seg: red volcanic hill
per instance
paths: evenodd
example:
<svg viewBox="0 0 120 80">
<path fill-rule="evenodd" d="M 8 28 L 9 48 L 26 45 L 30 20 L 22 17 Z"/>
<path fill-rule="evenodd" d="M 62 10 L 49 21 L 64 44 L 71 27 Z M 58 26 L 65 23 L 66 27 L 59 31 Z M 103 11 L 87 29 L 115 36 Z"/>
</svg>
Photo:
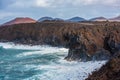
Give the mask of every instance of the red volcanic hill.
<svg viewBox="0 0 120 80">
<path fill-rule="evenodd" d="M 36 20 L 26 17 L 19 17 L 21 18 L 16 18 L 10 21 L 3 24 L 3 26 L 8 25 L 18 24 L 25 23 L 33 23 L 38 22 Z"/>
</svg>

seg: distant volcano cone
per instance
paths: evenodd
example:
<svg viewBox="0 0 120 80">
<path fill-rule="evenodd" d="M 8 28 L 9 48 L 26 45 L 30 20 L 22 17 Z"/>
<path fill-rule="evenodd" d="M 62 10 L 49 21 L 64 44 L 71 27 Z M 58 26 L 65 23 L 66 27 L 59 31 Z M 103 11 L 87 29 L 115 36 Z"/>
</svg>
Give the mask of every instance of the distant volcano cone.
<svg viewBox="0 0 120 80">
<path fill-rule="evenodd" d="M 90 19 L 90 21 L 106 21 L 108 20 L 104 17 L 98 17 Z"/>
<path fill-rule="evenodd" d="M 74 17 L 69 19 L 66 21 L 74 22 L 78 22 L 85 21 L 87 20 L 81 17 Z"/>
<path fill-rule="evenodd" d="M 4 25 L 2 26 L 7 25 L 19 24 L 24 23 L 35 23 L 37 21 L 35 20 L 27 17 L 23 18 L 25 17 L 19 17 L 21 18 L 16 18 L 10 21 L 3 24 Z"/>
<path fill-rule="evenodd" d="M 50 21 L 54 19 L 51 17 L 43 17 L 39 19 L 38 22 L 44 22 L 42 21 L 50 20 Z"/>
</svg>

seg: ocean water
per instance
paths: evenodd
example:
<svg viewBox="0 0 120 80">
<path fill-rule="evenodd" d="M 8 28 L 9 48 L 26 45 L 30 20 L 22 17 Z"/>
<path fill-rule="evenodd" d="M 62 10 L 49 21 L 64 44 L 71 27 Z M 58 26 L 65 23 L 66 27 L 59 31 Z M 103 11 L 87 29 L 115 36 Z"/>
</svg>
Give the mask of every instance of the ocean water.
<svg viewBox="0 0 120 80">
<path fill-rule="evenodd" d="M 74 62 L 69 62 L 65 60 L 64 59 L 64 58 L 67 54 L 68 53 L 68 49 L 64 48 L 52 47 L 44 45 L 42 46 L 36 45 L 38 46 L 20 45 L 16 45 L 12 43 L 0 43 L 0 80 L 83 80 L 88 77 L 89 73 L 90 75 L 92 71 L 99 69 L 102 65 L 106 63 L 106 61 L 94 61 L 82 62 L 78 62 L 72 61 Z"/>
</svg>

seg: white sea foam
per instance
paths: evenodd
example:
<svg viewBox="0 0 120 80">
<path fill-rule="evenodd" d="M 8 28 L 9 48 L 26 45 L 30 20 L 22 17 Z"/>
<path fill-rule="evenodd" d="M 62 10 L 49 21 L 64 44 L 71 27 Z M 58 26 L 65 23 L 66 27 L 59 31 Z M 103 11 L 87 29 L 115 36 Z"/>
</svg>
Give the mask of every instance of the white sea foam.
<svg viewBox="0 0 120 80">
<path fill-rule="evenodd" d="M 41 54 L 49 54 L 47 53 L 51 54 L 56 53 L 65 54 L 65 52 L 67 56 L 68 50 L 67 48 L 63 48 L 53 47 L 46 45 L 36 45 L 32 46 L 28 45 L 16 44 L 9 42 L 6 43 L 0 43 L 0 47 L 1 46 L 5 49 L 16 49 L 29 50 L 33 50 L 35 51 L 24 52 L 16 55 L 16 57 L 21 57 L 34 55 Z"/>
<path fill-rule="evenodd" d="M 83 80 L 88 77 L 89 74 L 91 74 L 91 72 L 95 70 L 100 68 L 102 65 L 106 63 L 106 61 L 98 61 L 92 62 L 94 61 L 90 61 L 88 62 L 79 62 L 75 63 L 73 61 L 71 65 L 71 62 L 70 64 L 68 63 L 67 65 L 63 64 L 59 64 L 45 65 L 41 66 L 41 65 L 36 66 L 36 70 L 42 70 L 40 69 L 45 70 L 47 70 L 47 72 L 46 72 L 41 75 L 38 75 L 40 74 L 30 77 L 32 78 L 24 79 L 27 80 L 36 80 L 34 79 L 41 80 Z"/>
<path fill-rule="evenodd" d="M 55 53 L 56 55 L 56 53 L 63 54 L 67 54 L 67 50 L 66 52 L 64 51 L 58 50 L 60 49 L 56 50 L 57 49 L 53 50 L 47 50 L 35 51 L 28 52 L 24 52 L 20 54 L 16 55 L 16 57 L 22 57 L 34 55 L 41 54 L 51 54 Z"/>
<path fill-rule="evenodd" d="M 23 57 L 28 56 L 42 54 L 40 55 L 45 54 L 54 54 L 52 53 L 57 54 L 63 55 L 61 54 L 67 55 L 68 51 L 68 49 L 64 48 L 50 47 L 45 47 L 41 49 L 40 47 L 40 50 L 37 50 L 28 52 L 24 52 L 20 54 L 16 55 L 16 57 Z M 39 46 L 38 45 L 38 47 L 39 47 Z"/>
<path fill-rule="evenodd" d="M 0 47 L 1 46 L 6 49 L 18 49 L 31 50 L 42 50 L 49 51 L 54 50 L 65 51 L 65 52 L 69 49 L 64 48 L 52 47 L 48 45 L 35 45 L 31 46 L 29 45 L 15 44 L 11 42 L 7 42 L 5 43 L 0 43 Z"/>
</svg>

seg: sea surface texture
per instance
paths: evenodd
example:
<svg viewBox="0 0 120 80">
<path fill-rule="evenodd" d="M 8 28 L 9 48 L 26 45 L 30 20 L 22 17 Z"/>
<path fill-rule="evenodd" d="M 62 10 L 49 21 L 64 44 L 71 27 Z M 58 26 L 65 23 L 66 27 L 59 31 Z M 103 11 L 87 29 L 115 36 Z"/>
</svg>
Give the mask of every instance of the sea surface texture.
<svg viewBox="0 0 120 80">
<path fill-rule="evenodd" d="M 22 45 L 18 45 L 11 43 L 0 43 L 0 80 L 83 80 L 88 77 L 89 73 L 90 75 L 92 71 L 99 69 L 102 65 L 106 63 L 106 61 L 97 61 L 79 62 L 74 62 L 76 61 L 69 62 L 63 59 L 66 55 L 67 57 L 68 49 L 64 48 L 52 47 L 44 45 L 42 46 L 36 45 L 38 46 Z"/>
</svg>

